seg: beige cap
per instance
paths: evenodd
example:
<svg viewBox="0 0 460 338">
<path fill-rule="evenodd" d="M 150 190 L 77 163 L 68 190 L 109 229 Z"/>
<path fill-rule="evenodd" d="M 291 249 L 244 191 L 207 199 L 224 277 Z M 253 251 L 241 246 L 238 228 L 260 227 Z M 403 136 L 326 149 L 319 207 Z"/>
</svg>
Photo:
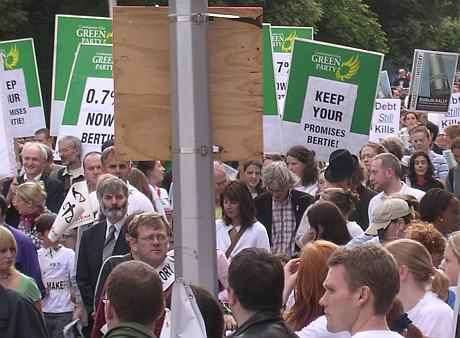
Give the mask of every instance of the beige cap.
<svg viewBox="0 0 460 338">
<path fill-rule="evenodd" d="M 367 234 L 373 236 L 377 236 L 380 229 L 386 229 L 393 219 L 395 220 L 408 215 L 412 212 L 407 202 L 399 198 L 390 198 L 385 200 L 382 204 L 375 208 L 373 215 L 371 215 L 371 223 L 365 232 Z"/>
</svg>

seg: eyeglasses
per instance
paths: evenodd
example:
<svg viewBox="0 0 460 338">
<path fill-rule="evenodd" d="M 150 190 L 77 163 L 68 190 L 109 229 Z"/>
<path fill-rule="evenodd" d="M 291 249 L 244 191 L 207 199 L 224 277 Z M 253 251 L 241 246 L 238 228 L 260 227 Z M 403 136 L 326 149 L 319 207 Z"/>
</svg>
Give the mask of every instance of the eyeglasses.
<svg viewBox="0 0 460 338">
<path fill-rule="evenodd" d="M 167 236 L 163 234 L 159 234 L 157 235 L 152 235 L 145 237 L 139 237 L 136 239 L 141 240 L 142 240 L 150 242 L 154 242 L 156 240 L 161 243 L 162 243 L 168 240 Z"/>
</svg>

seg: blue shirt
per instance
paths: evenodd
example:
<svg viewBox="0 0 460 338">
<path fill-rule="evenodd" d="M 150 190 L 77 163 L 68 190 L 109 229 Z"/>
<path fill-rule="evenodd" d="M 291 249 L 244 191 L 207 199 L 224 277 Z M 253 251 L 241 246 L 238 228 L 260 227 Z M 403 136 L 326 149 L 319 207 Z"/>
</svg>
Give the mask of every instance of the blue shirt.
<svg viewBox="0 0 460 338">
<path fill-rule="evenodd" d="M 30 239 L 24 234 L 20 231 L 8 225 L 5 226 L 12 232 L 17 244 L 16 263 L 15 265 L 17 270 L 30 277 L 34 279 L 37 285 L 41 292 L 42 296 L 45 295 L 45 288 L 43 282 L 42 282 L 40 266 L 38 260 L 37 252 L 34 245 Z"/>
</svg>

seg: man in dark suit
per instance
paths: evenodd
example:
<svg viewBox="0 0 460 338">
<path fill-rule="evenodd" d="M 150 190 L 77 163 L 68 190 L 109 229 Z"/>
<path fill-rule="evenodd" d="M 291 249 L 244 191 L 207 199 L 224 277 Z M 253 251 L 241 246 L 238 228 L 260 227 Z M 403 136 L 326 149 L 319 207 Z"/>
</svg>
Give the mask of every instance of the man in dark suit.
<svg viewBox="0 0 460 338">
<path fill-rule="evenodd" d="M 96 192 L 102 214 L 107 218 L 95 224 L 83 233 L 80 244 L 78 255 L 76 277 L 82 299 L 89 316 L 93 311 L 93 302 L 98 276 L 104 260 L 113 255 L 123 255 L 129 253 L 129 248 L 125 238 L 125 229 L 124 225 L 126 217 L 128 204 L 128 187 L 121 179 L 109 174 L 100 177 L 98 183 Z"/>
<path fill-rule="evenodd" d="M 308 206 L 314 202 L 314 198 L 309 194 L 293 189 L 298 179 L 287 167 L 284 162 L 278 161 L 270 164 L 263 169 L 262 177 L 264 185 L 267 189 L 267 192 L 260 195 L 255 199 L 256 213 L 256 218 L 266 227 L 272 248 L 272 253 L 284 254 L 291 256 L 297 251 L 295 244 L 295 235 L 301 221 L 303 215 Z"/>
<path fill-rule="evenodd" d="M 11 203 L 16 191 L 16 187 L 21 184 L 28 181 L 37 181 L 42 183 L 47 194 L 46 203 L 46 207 L 51 211 L 57 213 L 63 202 L 65 196 L 63 183 L 45 173 L 45 169 L 47 166 L 47 160 L 48 156 L 46 147 L 42 144 L 37 142 L 27 142 L 22 149 L 21 155 L 24 173 L 14 178 L 4 189 L 8 192 L 7 196 L 7 200 L 10 205 L 6 217 L 6 222 L 15 227 L 18 225 L 19 219 L 19 215 L 17 211 Z"/>
</svg>

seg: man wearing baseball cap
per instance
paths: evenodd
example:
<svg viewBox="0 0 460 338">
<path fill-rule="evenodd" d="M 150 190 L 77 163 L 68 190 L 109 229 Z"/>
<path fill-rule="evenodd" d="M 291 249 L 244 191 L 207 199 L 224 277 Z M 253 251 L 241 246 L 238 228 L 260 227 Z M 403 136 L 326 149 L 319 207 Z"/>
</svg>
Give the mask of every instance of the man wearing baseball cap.
<svg viewBox="0 0 460 338">
<path fill-rule="evenodd" d="M 389 197 L 376 207 L 371 218 L 371 222 L 364 234 L 355 238 L 346 245 L 349 246 L 354 246 L 366 243 L 383 243 L 402 238 L 405 230 L 412 220 L 412 211 L 407 202 L 401 198 L 395 197 Z"/>
</svg>

